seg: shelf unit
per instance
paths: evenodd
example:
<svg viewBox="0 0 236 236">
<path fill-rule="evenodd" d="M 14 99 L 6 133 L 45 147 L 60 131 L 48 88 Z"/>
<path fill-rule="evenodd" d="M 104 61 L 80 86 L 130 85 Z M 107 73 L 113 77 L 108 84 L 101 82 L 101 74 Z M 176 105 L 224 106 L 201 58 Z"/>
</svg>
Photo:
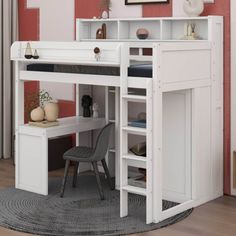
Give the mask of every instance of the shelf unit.
<svg viewBox="0 0 236 236">
<path fill-rule="evenodd" d="M 166 40 L 164 41 L 173 40 L 180 40 L 184 35 L 185 23 L 194 23 L 196 26 L 195 30 L 197 34 L 200 38 L 200 40 L 207 40 L 211 38 L 209 32 L 211 28 L 211 21 L 216 16 L 208 16 L 206 17 L 179 17 L 147 18 L 139 18 L 131 19 L 133 18 L 115 19 L 77 19 L 76 23 L 77 27 L 77 33 L 76 37 L 78 41 L 92 41 L 96 39 L 96 32 L 98 28 L 101 28 L 101 25 L 105 23 L 107 27 L 107 39 L 105 40 L 102 39 L 98 41 L 148 41 L 153 42 L 151 41 Z M 141 40 L 137 39 L 136 32 L 140 28 L 146 28 L 149 32 L 149 37 L 145 40 Z"/>
</svg>

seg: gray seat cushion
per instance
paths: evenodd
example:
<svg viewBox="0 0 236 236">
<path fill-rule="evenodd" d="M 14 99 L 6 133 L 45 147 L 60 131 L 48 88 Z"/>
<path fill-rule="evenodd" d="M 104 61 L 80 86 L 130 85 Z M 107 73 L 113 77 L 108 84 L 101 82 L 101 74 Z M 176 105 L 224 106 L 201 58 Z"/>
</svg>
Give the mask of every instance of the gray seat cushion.
<svg viewBox="0 0 236 236">
<path fill-rule="evenodd" d="M 63 159 L 68 160 L 75 161 L 86 162 L 90 162 L 94 152 L 94 149 L 92 148 L 80 146 L 78 147 L 74 147 L 68 150 L 68 151 L 64 153 L 63 158 Z"/>
</svg>

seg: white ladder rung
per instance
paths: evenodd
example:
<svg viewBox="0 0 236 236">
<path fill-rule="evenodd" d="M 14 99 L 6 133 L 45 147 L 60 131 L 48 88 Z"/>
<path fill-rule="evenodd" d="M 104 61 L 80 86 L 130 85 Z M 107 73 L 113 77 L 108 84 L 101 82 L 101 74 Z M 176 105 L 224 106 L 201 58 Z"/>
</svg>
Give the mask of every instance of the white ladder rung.
<svg viewBox="0 0 236 236">
<path fill-rule="evenodd" d="M 127 132 L 131 134 L 144 135 L 148 134 L 147 133 L 147 129 L 143 128 L 128 126 L 124 127 L 123 126 L 122 130 Z"/>
<path fill-rule="evenodd" d="M 130 193 L 141 195 L 146 196 L 147 194 L 147 192 L 145 188 L 136 187 L 134 186 L 129 185 L 122 187 L 122 190 L 126 191 Z"/>
<path fill-rule="evenodd" d="M 124 155 L 123 154 L 123 158 L 129 160 L 138 161 L 146 163 L 147 160 L 146 157 L 139 156 L 129 153 Z"/>
<path fill-rule="evenodd" d="M 126 101 L 141 103 L 146 103 L 147 96 L 146 98 L 146 96 L 138 95 L 123 95 L 123 99 L 128 100 Z"/>
</svg>

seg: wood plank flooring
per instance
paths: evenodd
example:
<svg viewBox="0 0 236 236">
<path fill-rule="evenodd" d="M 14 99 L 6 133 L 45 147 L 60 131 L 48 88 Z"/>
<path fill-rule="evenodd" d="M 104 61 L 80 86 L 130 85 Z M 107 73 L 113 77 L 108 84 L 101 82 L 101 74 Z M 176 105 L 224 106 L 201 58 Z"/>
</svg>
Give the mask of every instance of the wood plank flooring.
<svg viewBox="0 0 236 236">
<path fill-rule="evenodd" d="M 132 236 L 236 236 L 236 198 L 232 197 L 225 196 L 195 209 L 193 213 L 186 219 L 176 224 L 163 229 L 158 230 L 145 233 L 141 234 L 136 234 Z M 14 167 L 11 160 L 0 160 L 0 190 L 10 186 L 13 186 L 14 182 Z M 8 230 L 0 227 L 0 236 L 33 236 L 30 234 L 21 233 L 14 231 Z M 51 172 L 49 176 L 62 176 L 63 170 L 58 170 L 60 171 Z"/>
</svg>

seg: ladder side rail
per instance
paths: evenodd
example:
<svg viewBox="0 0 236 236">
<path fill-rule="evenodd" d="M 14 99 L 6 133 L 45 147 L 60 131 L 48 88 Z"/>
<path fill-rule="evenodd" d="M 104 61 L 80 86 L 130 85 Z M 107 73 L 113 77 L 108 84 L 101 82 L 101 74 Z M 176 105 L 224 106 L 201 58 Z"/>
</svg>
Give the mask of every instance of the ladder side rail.
<svg viewBox="0 0 236 236">
<path fill-rule="evenodd" d="M 163 197 L 162 188 L 163 183 L 162 174 L 162 142 L 163 134 L 162 125 L 163 113 L 162 115 L 163 107 L 162 109 L 163 104 L 162 99 L 163 99 L 161 79 L 161 65 L 162 61 L 161 60 L 162 56 L 161 43 L 156 43 L 153 47 L 153 145 L 153 160 L 153 223 L 157 223 L 161 221 L 162 209 L 162 195 Z"/>
<path fill-rule="evenodd" d="M 123 127 L 128 125 L 128 104 L 123 99 L 123 95 L 127 94 L 128 92 L 128 75 L 129 59 L 128 54 L 129 56 L 129 48 L 127 43 L 123 43 L 121 47 L 121 56 L 120 77 L 120 153 L 119 151 L 120 157 L 120 217 L 124 217 L 128 215 L 128 192 L 122 189 L 126 186 L 128 185 L 128 173 L 127 160 L 123 159 L 124 152 L 127 152 L 128 148 L 128 133 L 127 133 L 123 131 Z"/>
</svg>

